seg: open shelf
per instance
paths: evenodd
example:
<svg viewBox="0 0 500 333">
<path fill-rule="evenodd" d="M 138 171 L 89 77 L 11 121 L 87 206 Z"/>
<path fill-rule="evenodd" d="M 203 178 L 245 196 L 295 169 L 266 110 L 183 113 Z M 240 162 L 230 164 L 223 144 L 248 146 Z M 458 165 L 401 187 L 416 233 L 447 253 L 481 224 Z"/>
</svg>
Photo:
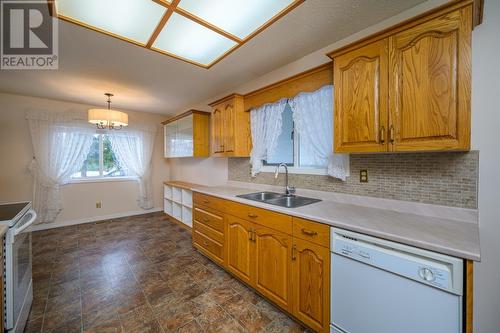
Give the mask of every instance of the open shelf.
<svg viewBox="0 0 500 333">
<path fill-rule="evenodd" d="M 164 184 L 164 211 L 167 215 L 184 224 L 189 227 L 192 227 L 192 206 L 193 202 L 192 197 L 192 191 L 188 189 L 171 185 Z"/>
</svg>

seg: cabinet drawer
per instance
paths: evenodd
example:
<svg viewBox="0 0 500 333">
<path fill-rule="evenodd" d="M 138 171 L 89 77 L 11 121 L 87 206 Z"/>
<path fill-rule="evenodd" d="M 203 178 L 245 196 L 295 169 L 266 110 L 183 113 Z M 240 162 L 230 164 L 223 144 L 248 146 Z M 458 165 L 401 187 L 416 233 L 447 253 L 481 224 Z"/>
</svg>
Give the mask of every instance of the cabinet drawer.
<svg viewBox="0 0 500 333">
<path fill-rule="evenodd" d="M 222 244 L 223 244 L 224 239 L 224 235 L 223 233 L 213 229 L 211 227 L 207 226 L 206 225 L 195 220 L 193 223 L 193 228 L 195 231 L 200 233 Z"/>
<path fill-rule="evenodd" d="M 197 206 L 201 206 L 221 212 L 225 212 L 225 204 L 226 200 L 203 194 L 195 192 L 194 194 L 193 192 L 193 204 Z"/>
<path fill-rule="evenodd" d="M 193 232 L 193 242 L 196 247 L 209 256 L 217 262 L 221 264 L 223 263 L 223 245 L 212 239 L 206 236 L 195 229 Z"/>
<path fill-rule="evenodd" d="M 298 238 L 312 242 L 322 246 L 329 247 L 330 237 L 330 228 L 328 225 L 300 218 L 293 217 L 293 236 Z"/>
<path fill-rule="evenodd" d="M 290 216 L 251 206 L 230 201 L 228 201 L 226 205 L 226 212 L 237 217 L 259 224 L 263 226 L 271 228 L 292 235 L 292 220 L 291 216 Z"/>
<path fill-rule="evenodd" d="M 223 217 L 213 214 L 197 207 L 195 207 L 194 210 L 194 220 L 200 223 L 210 227 L 220 232 L 223 232 L 224 228 Z"/>
</svg>

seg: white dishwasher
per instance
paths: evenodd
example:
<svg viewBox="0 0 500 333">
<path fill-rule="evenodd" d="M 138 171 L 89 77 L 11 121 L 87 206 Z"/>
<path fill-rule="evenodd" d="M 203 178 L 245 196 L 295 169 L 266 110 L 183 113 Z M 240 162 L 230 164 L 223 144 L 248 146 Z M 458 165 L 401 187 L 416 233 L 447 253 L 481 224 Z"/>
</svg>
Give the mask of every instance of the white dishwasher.
<svg viewBox="0 0 500 333">
<path fill-rule="evenodd" d="M 331 333 L 462 333 L 463 321 L 462 311 L 463 303 L 463 260 L 440 254 L 331 227 Z"/>
</svg>

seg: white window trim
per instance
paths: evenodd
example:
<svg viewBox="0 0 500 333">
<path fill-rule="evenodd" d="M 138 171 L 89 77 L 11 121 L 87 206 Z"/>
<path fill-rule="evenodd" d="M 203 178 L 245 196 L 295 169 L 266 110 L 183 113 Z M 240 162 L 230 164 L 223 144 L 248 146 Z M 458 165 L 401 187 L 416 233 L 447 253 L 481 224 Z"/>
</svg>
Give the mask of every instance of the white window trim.
<svg viewBox="0 0 500 333">
<path fill-rule="evenodd" d="M 133 181 L 137 181 L 138 178 L 134 176 L 124 176 L 122 177 L 98 177 L 76 178 L 72 178 L 65 183 L 67 184 L 88 183 L 110 182 L 116 182 Z"/>
<path fill-rule="evenodd" d="M 327 170 L 326 168 L 322 168 L 302 167 L 288 166 L 288 172 L 291 174 L 298 174 L 319 175 L 327 175 Z M 274 173 L 276 169 L 277 165 L 263 165 L 261 169 L 261 172 L 270 173 Z M 280 173 L 285 171 L 280 169 Z"/>
</svg>

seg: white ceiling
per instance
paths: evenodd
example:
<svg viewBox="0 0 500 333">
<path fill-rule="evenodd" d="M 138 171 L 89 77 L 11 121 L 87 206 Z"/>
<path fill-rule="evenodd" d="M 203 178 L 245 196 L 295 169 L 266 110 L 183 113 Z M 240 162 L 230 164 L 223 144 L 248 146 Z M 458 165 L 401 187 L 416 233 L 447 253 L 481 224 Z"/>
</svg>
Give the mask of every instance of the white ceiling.
<svg viewBox="0 0 500 333">
<path fill-rule="evenodd" d="M 104 92 L 114 92 L 113 107 L 118 108 L 167 114 L 177 113 L 187 106 L 206 100 L 222 92 L 229 90 L 341 39 L 425 1 L 423 0 L 306 0 L 304 3 L 210 69 L 204 69 L 81 27 L 61 21 L 59 25 L 59 70 L 31 71 L 0 71 L 0 91 L 96 105 L 105 105 Z"/>
</svg>

